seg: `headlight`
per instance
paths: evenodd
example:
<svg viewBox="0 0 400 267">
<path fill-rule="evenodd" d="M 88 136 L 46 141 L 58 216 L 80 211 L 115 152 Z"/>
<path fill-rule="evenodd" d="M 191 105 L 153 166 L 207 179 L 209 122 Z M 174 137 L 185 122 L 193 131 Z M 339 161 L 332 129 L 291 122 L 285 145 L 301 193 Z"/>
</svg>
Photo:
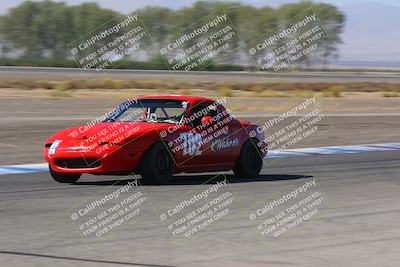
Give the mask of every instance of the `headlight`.
<svg viewBox="0 0 400 267">
<path fill-rule="evenodd" d="M 56 149 L 62 141 L 63 140 L 55 140 L 51 145 L 49 149 L 48 154 L 49 155 L 55 154 Z"/>
</svg>

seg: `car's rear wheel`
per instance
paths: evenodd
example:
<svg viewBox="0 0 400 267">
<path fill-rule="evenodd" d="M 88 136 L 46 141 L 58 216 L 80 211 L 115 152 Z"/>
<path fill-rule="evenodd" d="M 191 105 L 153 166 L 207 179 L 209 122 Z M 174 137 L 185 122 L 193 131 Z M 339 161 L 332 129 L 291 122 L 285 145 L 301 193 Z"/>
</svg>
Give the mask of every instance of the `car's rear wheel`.
<svg viewBox="0 0 400 267">
<path fill-rule="evenodd" d="M 140 170 L 142 178 L 142 182 L 145 184 L 168 184 L 172 180 L 174 167 L 174 162 L 170 151 L 166 147 L 163 143 L 160 142 L 153 145 L 144 155 L 141 162 L 141 166 Z"/>
<path fill-rule="evenodd" d="M 259 174 L 262 168 L 263 160 L 260 152 L 257 148 L 255 143 L 251 140 L 247 140 L 243 145 L 239 156 L 233 170 L 236 176 L 242 178 L 256 178 Z"/>
<path fill-rule="evenodd" d="M 51 175 L 54 180 L 60 183 L 73 183 L 77 181 L 81 176 L 81 174 L 67 174 L 61 173 L 54 171 L 49 165 L 49 170 Z"/>
</svg>

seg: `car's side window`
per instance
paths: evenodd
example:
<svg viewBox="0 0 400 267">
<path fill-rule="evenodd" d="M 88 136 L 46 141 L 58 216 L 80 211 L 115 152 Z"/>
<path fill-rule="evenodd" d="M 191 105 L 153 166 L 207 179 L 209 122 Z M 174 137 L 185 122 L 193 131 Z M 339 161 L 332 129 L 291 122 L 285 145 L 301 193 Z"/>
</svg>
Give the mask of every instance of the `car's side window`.
<svg viewBox="0 0 400 267">
<path fill-rule="evenodd" d="M 214 118 L 218 115 L 220 109 L 219 106 L 214 103 L 208 103 L 202 103 L 198 104 L 192 108 L 190 115 L 191 116 L 196 119 L 194 119 L 191 124 L 194 127 L 201 125 L 201 119 L 205 116 L 210 116 Z M 197 112 L 198 116 L 194 116 Z"/>
<path fill-rule="evenodd" d="M 204 115 L 203 114 L 203 110 L 207 109 L 208 103 L 201 103 L 192 107 L 190 115 L 190 118 L 194 118 L 193 119 L 190 124 L 191 126 L 196 127 L 200 125 L 201 125 L 201 120 Z"/>
<path fill-rule="evenodd" d="M 214 104 L 212 104 L 212 106 L 211 104 L 209 108 L 209 112 L 208 116 L 214 117 L 217 116 L 218 112 L 218 106 Z"/>
</svg>

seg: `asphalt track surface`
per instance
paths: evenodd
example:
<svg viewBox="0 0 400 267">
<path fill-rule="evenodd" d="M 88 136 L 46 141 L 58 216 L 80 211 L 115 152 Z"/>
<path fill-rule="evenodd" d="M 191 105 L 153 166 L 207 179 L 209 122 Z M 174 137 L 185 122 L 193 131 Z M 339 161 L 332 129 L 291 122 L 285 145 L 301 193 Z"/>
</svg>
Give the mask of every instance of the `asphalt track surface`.
<svg viewBox="0 0 400 267">
<path fill-rule="evenodd" d="M 215 228 L 209 229 L 178 246 L 160 219 L 160 212 L 167 203 L 173 203 L 187 192 L 205 189 L 215 184 L 203 184 L 216 174 L 192 175 L 181 175 L 169 186 L 143 186 L 134 190 L 145 190 L 150 201 L 143 209 L 144 213 L 138 220 L 115 231 L 112 236 L 103 239 L 94 247 L 88 247 L 70 218 L 69 210 L 104 190 L 114 190 L 126 185 L 127 181 L 117 182 L 124 177 L 84 175 L 75 185 L 54 183 L 48 172 L 0 176 L 0 266 L 205 266 L 398 266 L 399 259 L 400 231 L 398 227 L 400 216 L 400 174 L 400 151 L 388 152 L 367 152 L 358 154 L 328 155 L 273 159 L 267 160 L 259 179 L 234 178 L 231 174 L 227 174 L 230 187 L 242 205 L 231 207 L 235 218 L 220 221 Z M 37 106 L 28 105 L 23 101 L 8 105 L 5 99 L 2 104 L 0 157 L 2 164 L 33 163 L 43 162 L 40 149 L 45 138 L 52 133 L 69 126 L 77 120 L 74 109 L 66 114 L 62 108 L 63 102 L 51 103 L 59 109 L 45 106 L 38 100 Z M 318 214 L 292 230 L 289 234 L 272 242 L 262 239 L 255 229 L 257 224 L 248 217 L 251 207 L 258 203 L 265 203 L 266 199 L 285 190 L 294 183 L 303 183 L 314 179 L 318 181 L 329 204 L 321 206 Z M 374 143 L 399 143 L 399 114 L 369 114 L 357 115 L 341 114 L 328 116 L 330 123 L 324 122 L 320 125 L 324 133 L 312 139 L 306 146 L 348 145 Z M 87 111 L 78 113 L 88 118 L 94 109 L 93 105 L 88 105 Z M 260 120 L 247 115 L 248 120 Z"/>
<path fill-rule="evenodd" d="M 400 76 L 396 73 L 382 73 L 378 72 L 362 73 L 330 72 L 292 72 L 288 73 L 262 72 L 221 72 L 215 71 L 211 72 L 203 71 L 196 72 L 176 71 L 154 70 L 120 70 L 116 69 L 104 71 L 88 70 L 84 71 L 78 68 L 55 68 L 33 67 L 0 67 L 0 78 L 11 78 L 16 77 L 33 78 L 37 79 L 44 78 L 85 78 L 90 79 L 107 77 L 121 79 L 146 79 L 169 80 L 173 79 L 180 80 L 198 80 L 205 81 L 203 79 L 219 81 L 268 82 L 389 82 L 396 83 L 400 82 Z"/>
<path fill-rule="evenodd" d="M 115 184 L 117 177 L 84 175 L 77 184 L 58 184 L 52 181 L 48 173 L 0 176 L 0 204 L 1 219 L 0 266 L 398 266 L 399 259 L 400 231 L 397 226 L 400 219 L 400 161 L 400 152 L 376 152 L 346 155 L 313 156 L 266 161 L 261 176 L 257 179 L 235 178 L 227 173 L 230 187 L 245 208 L 283 190 L 291 183 L 317 180 L 330 204 L 320 208 L 320 216 L 304 221 L 300 228 L 294 228 L 289 235 L 269 243 L 263 242 L 246 213 L 231 220 L 221 221 L 216 229 L 206 232 L 177 247 L 159 217 L 159 207 L 195 188 L 208 188 L 211 184 L 203 184 L 214 175 L 180 176 L 169 186 L 143 186 L 152 204 L 145 207 L 146 215 L 140 220 L 119 230 L 111 237 L 98 244 L 95 248 L 87 247 L 69 217 L 68 210 L 102 190 L 123 186 L 126 181 Z"/>
</svg>

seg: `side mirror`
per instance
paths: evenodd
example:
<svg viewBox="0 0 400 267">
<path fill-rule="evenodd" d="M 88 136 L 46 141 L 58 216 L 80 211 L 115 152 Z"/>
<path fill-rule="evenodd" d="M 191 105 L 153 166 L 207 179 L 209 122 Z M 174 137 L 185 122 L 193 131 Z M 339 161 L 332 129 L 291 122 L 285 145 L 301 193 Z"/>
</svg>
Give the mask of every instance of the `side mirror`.
<svg viewBox="0 0 400 267">
<path fill-rule="evenodd" d="M 201 123 L 202 125 L 209 124 L 210 124 L 210 123 L 213 119 L 213 117 L 211 116 L 204 116 L 203 118 L 202 116 Z"/>
</svg>

